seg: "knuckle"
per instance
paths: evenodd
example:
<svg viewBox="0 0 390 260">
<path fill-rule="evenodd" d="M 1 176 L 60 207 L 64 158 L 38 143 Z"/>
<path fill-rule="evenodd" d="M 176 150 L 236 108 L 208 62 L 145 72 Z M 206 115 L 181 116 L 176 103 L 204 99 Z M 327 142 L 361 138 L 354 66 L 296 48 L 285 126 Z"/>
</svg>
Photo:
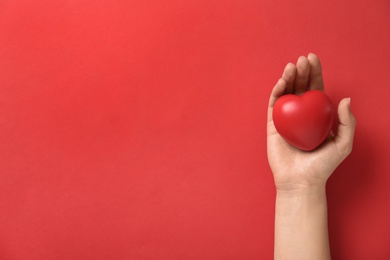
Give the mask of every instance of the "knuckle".
<svg viewBox="0 0 390 260">
<path fill-rule="evenodd" d="M 340 153 L 344 158 L 348 156 L 352 151 L 353 147 L 353 145 L 354 144 L 350 143 L 346 145 L 345 145 L 341 148 Z"/>
<path fill-rule="evenodd" d="M 355 117 L 356 116 L 351 115 L 351 122 L 353 127 L 355 127 L 357 123 L 357 121 Z"/>
</svg>

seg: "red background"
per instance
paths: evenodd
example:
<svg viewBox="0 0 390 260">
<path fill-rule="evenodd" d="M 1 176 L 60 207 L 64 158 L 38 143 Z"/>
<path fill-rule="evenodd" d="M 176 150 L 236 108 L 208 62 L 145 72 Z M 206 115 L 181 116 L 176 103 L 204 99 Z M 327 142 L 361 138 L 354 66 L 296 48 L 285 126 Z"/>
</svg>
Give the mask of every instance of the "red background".
<svg viewBox="0 0 390 260">
<path fill-rule="evenodd" d="M 266 155 L 266 111 L 269 94 L 287 63 L 311 52 L 318 54 L 323 64 L 326 90 L 335 105 L 344 97 L 351 97 L 351 105 L 358 122 L 353 153 L 336 171 L 328 183 L 329 227 L 333 259 L 390 259 L 390 206 L 389 141 L 390 2 L 386 0 L 358 1 L 241 1 L 194 0 L 178 1 L 42 1 L 2 0 L 0 8 L 0 259 L 272 259 L 275 188 Z"/>
</svg>

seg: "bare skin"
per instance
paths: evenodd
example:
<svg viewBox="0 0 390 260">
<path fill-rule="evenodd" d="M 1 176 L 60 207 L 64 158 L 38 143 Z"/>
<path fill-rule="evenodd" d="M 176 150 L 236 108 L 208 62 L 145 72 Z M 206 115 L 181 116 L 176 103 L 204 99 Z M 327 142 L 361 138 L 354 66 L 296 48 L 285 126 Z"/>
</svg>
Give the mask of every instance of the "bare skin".
<svg viewBox="0 0 390 260">
<path fill-rule="evenodd" d="M 349 155 L 352 150 L 354 133 L 356 121 L 350 109 L 350 98 L 345 98 L 340 101 L 338 108 L 339 125 L 336 134 L 331 133 L 323 144 L 313 151 L 309 152 L 300 150 L 287 143 L 278 133 L 275 128 L 272 117 L 273 106 L 278 98 L 285 94 L 301 94 L 308 90 L 317 90 L 324 91 L 324 87 L 321 63 L 318 57 L 314 54 L 310 53 L 307 58 L 303 56 L 299 57 L 296 65 L 288 63 L 284 70 L 282 77 L 276 84 L 273 89 L 269 100 L 267 130 L 267 150 L 269 163 L 273 173 L 277 192 L 275 222 L 275 259 L 330 259 L 330 254 L 327 221 L 327 208 L 325 187 L 328 179 L 340 163 Z"/>
</svg>

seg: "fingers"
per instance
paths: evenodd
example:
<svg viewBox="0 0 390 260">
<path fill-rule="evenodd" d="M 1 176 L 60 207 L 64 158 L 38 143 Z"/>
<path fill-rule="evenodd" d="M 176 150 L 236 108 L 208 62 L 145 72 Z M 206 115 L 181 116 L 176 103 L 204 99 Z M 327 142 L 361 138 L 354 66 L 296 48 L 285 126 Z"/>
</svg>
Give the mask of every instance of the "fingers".
<svg viewBox="0 0 390 260">
<path fill-rule="evenodd" d="M 324 86 L 322 72 L 322 67 L 319 59 L 317 55 L 310 53 L 308 56 L 308 60 L 310 65 L 309 84 L 309 89 L 312 90 L 317 90 L 324 91 Z"/>
<path fill-rule="evenodd" d="M 343 159 L 349 155 L 352 150 L 354 134 L 356 125 L 356 120 L 350 109 L 350 98 L 344 98 L 339 104 L 338 108 L 338 112 L 339 122 L 337 133 L 334 140 L 337 147 L 341 155 L 342 155 Z"/>
<path fill-rule="evenodd" d="M 310 65 L 308 60 L 306 57 L 302 56 L 298 58 L 297 65 L 297 71 L 294 84 L 294 94 L 301 94 L 305 92 L 307 88 L 309 80 L 310 69 Z"/>
<path fill-rule="evenodd" d="M 285 94 L 289 94 L 293 93 L 294 89 L 294 83 L 296 75 L 296 68 L 294 64 L 292 63 L 288 63 L 285 68 L 282 77 L 286 83 Z"/>
<path fill-rule="evenodd" d="M 277 99 L 282 96 L 285 91 L 286 87 L 286 82 L 285 80 L 281 78 L 276 84 L 273 89 L 270 96 L 268 110 L 268 122 L 271 121 L 272 121 L 272 113 L 274 105 Z"/>
</svg>

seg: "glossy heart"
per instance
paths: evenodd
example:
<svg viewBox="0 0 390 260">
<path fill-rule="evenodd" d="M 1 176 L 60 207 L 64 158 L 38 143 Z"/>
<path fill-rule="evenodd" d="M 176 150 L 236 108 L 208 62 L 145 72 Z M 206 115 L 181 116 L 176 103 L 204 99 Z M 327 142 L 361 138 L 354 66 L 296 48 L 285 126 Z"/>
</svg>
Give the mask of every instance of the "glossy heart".
<svg viewBox="0 0 390 260">
<path fill-rule="evenodd" d="M 332 127 L 333 119 L 333 108 L 330 100 L 324 92 L 316 90 L 310 90 L 299 96 L 291 94 L 284 95 L 276 101 L 273 111 L 273 116 L 274 124 L 278 132 L 286 141 L 302 150 L 309 151 L 314 149 L 324 142 L 328 135 Z"/>
</svg>

